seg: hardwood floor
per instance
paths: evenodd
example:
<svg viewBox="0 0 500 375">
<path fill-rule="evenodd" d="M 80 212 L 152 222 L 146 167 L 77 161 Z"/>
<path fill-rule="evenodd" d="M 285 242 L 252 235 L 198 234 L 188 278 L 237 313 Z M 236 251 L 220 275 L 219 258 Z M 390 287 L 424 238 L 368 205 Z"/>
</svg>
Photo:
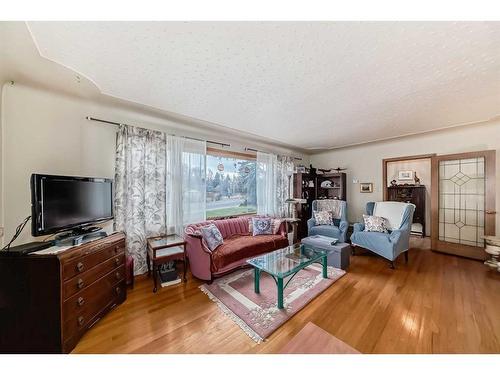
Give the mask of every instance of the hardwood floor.
<svg viewBox="0 0 500 375">
<path fill-rule="evenodd" d="M 202 283 L 190 277 L 188 283 L 170 288 L 163 288 L 153 295 L 151 280 L 143 277 L 137 279 L 135 288 L 129 291 L 127 301 L 105 317 L 83 337 L 73 353 L 277 353 L 309 320 L 362 353 L 500 353 L 500 273 L 490 271 L 480 262 L 430 251 L 428 239 L 413 238 L 409 264 L 404 264 L 404 256 L 396 261 L 396 270 L 391 270 L 383 259 L 366 253 L 351 257 L 351 266 L 347 275 L 334 284 L 281 327 L 264 343 L 256 344 L 211 301 L 197 288 Z"/>
</svg>

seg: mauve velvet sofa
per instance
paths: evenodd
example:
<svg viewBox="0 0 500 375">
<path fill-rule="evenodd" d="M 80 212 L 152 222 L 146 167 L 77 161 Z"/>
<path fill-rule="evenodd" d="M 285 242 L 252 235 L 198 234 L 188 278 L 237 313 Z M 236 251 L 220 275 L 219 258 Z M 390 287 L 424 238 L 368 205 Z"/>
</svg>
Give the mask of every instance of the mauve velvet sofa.
<svg viewBox="0 0 500 375">
<path fill-rule="evenodd" d="M 288 246 L 288 241 L 286 231 L 286 224 L 282 223 L 276 235 L 267 235 L 253 236 L 249 231 L 249 216 L 228 219 L 207 221 L 200 223 L 188 225 L 185 230 L 186 250 L 192 274 L 197 278 L 202 280 L 211 281 L 216 277 L 221 276 L 245 265 L 247 259 Z M 212 223 L 215 224 L 223 236 L 224 243 L 215 249 L 211 252 L 201 237 L 199 228 Z"/>
</svg>

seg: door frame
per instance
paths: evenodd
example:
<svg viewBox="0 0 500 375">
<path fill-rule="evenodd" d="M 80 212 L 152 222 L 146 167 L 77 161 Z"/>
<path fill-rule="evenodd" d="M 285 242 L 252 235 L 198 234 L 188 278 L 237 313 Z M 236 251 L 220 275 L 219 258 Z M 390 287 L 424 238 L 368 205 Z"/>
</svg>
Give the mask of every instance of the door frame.
<svg viewBox="0 0 500 375">
<path fill-rule="evenodd" d="M 439 155 L 434 155 L 431 159 L 431 249 L 438 251 L 480 260 L 484 260 L 487 254 L 483 252 L 479 253 L 476 246 L 451 243 L 439 240 L 439 162 L 445 160 L 463 159 L 484 157 L 485 161 L 485 218 L 484 235 L 495 235 L 495 229 L 496 223 L 495 212 L 496 208 L 495 203 L 496 195 L 495 186 L 496 150 L 486 150 L 481 151 Z M 486 220 L 488 214 L 494 215 L 490 220 Z"/>
<path fill-rule="evenodd" d="M 387 164 L 391 162 L 406 161 L 412 160 L 427 159 L 431 159 L 432 164 L 432 157 L 436 157 L 436 153 L 432 153 L 430 154 L 424 154 L 408 156 L 388 158 L 382 160 L 383 182 L 383 201 L 386 201 L 388 197 L 387 174 Z M 432 170 L 431 173 L 432 175 Z"/>
</svg>

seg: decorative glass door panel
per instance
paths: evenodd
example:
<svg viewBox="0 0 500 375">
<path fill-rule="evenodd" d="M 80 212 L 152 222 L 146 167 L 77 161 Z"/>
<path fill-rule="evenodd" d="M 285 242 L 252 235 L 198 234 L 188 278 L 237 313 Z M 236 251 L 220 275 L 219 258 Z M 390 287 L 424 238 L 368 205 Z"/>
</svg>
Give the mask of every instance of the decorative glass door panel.
<svg viewBox="0 0 500 375">
<path fill-rule="evenodd" d="M 432 249 L 477 259 L 484 259 L 484 235 L 495 235 L 495 151 L 480 151 L 460 154 L 436 156 L 432 158 L 432 198 L 431 202 L 432 224 Z"/>
<path fill-rule="evenodd" d="M 485 161 L 483 156 L 478 158 L 439 161 L 439 240 L 473 246 L 483 247 L 485 204 L 484 196 L 485 192 Z"/>
</svg>

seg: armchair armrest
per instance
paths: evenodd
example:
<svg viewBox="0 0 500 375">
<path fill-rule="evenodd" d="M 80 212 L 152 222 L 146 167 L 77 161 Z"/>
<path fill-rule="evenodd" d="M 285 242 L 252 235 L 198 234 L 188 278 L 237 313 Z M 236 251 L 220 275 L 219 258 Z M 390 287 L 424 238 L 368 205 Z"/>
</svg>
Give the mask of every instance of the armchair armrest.
<svg viewBox="0 0 500 375">
<path fill-rule="evenodd" d="M 307 223 L 308 231 L 316 225 L 315 223 L 315 219 L 313 218 L 311 218 L 307 220 Z"/>
<path fill-rule="evenodd" d="M 203 280 L 212 280 L 211 269 L 211 251 L 203 244 L 202 236 L 195 233 L 185 233 L 186 247 L 186 254 L 189 261 L 192 274 L 196 277 Z"/>
<path fill-rule="evenodd" d="M 345 242 L 346 238 L 347 231 L 349 224 L 347 221 L 343 220 L 341 220 L 339 224 L 339 230 L 340 232 L 339 241 L 344 242 Z"/>
<path fill-rule="evenodd" d="M 349 224 L 347 221 L 340 221 L 339 226 L 339 230 L 342 232 L 346 232 L 348 228 Z"/>
<path fill-rule="evenodd" d="M 202 251 L 209 254 L 213 254 L 212 253 L 208 247 L 203 243 L 203 238 L 201 234 L 195 233 L 186 233 L 185 237 L 184 238 L 186 241 L 186 248 L 190 247 L 189 248 L 189 250 L 196 252 Z"/>
<path fill-rule="evenodd" d="M 389 237 L 389 241 L 393 243 L 398 243 L 403 233 L 403 231 L 398 229 L 399 230 L 394 230 L 390 233 Z"/>
<path fill-rule="evenodd" d="M 364 231 L 365 226 L 364 223 L 354 223 L 353 226 L 353 232 L 359 232 Z"/>
</svg>

